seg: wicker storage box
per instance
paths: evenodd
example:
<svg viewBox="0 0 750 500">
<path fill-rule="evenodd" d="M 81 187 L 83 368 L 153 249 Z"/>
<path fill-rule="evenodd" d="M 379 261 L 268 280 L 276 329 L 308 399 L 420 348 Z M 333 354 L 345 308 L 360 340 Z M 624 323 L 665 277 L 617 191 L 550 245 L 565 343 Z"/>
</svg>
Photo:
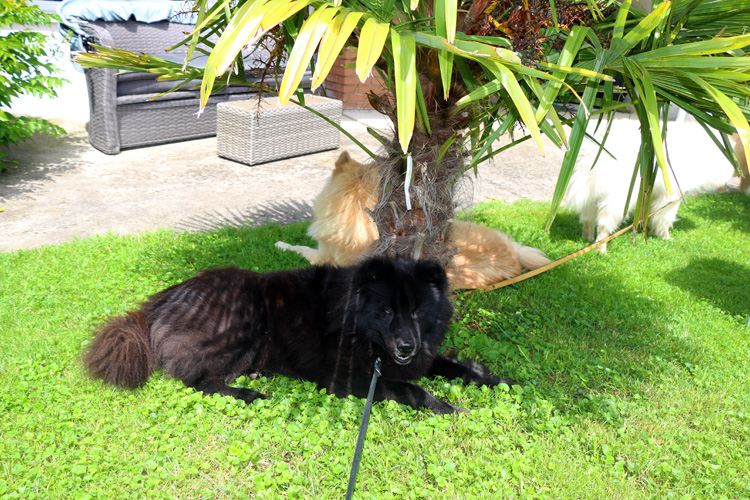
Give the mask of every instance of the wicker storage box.
<svg viewBox="0 0 750 500">
<path fill-rule="evenodd" d="M 218 104 L 217 129 L 217 147 L 219 156 L 250 165 L 338 148 L 340 131 L 321 118 L 294 103 L 279 107 L 277 97 L 263 98 L 258 112 L 258 99 L 222 103 Z M 341 120 L 342 108 L 342 101 L 316 96 L 305 96 L 305 104 L 338 124 Z"/>
</svg>

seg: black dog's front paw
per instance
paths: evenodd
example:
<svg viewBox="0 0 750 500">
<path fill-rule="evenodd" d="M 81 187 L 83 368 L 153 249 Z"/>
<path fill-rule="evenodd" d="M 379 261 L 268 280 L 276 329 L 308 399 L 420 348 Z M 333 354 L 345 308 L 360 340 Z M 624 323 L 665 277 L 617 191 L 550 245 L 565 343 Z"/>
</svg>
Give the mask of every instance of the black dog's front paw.
<svg viewBox="0 0 750 500">
<path fill-rule="evenodd" d="M 466 411 L 447 402 L 437 398 L 433 395 L 415 384 L 391 379 L 383 379 L 376 389 L 376 400 L 391 399 L 403 404 L 408 405 L 415 409 L 426 408 L 440 415 L 452 414 Z"/>
<path fill-rule="evenodd" d="M 493 387 L 497 386 L 501 384 L 506 384 L 510 389 L 514 386 L 521 386 L 523 385 L 511 379 L 497 377 L 497 376 L 490 374 L 488 380 L 485 382 L 481 382 L 489 387 Z M 482 383 L 477 382 L 479 386 Z"/>
<path fill-rule="evenodd" d="M 511 379 L 499 378 L 499 380 L 497 384 L 494 385 L 504 384 L 508 385 L 510 389 L 514 386 L 522 387 L 522 384 Z"/>
<path fill-rule="evenodd" d="M 257 399 L 264 399 L 267 397 L 259 392 L 251 389 L 234 387 L 228 386 L 222 383 L 223 384 L 205 384 L 194 387 L 198 390 L 202 391 L 205 395 L 212 394 L 219 394 L 233 397 L 246 403 L 246 404 L 250 404 Z"/>
<path fill-rule="evenodd" d="M 431 407 L 435 414 L 442 415 L 449 415 L 459 413 L 470 413 L 464 409 L 439 399 L 435 399 L 435 405 Z"/>
<path fill-rule="evenodd" d="M 471 361 L 463 362 L 459 361 L 453 357 L 438 357 L 433 362 L 431 375 L 442 376 L 450 380 L 460 378 L 465 384 L 474 383 L 479 386 L 484 385 L 491 387 L 504 383 L 511 386 L 520 384 L 510 379 L 506 379 L 495 376 L 489 369 L 478 363 Z"/>
</svg>

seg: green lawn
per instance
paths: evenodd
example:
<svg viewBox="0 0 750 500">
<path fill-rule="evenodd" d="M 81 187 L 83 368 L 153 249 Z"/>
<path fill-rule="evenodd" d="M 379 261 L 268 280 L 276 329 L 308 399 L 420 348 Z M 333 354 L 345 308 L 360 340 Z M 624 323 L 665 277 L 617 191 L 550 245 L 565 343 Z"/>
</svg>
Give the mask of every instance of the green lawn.
<svg viewBox="0 0 750 500">
<path fill-rule="evenodd" d="M 476 388 L 445 380 L 421 382 L 427 389 L 471 411 L 467 414 L 439 417 L 390 402 L 374 404 L 354 498 L 567 498 L 574 499 L 750 498 L 750 282 L 750 197 L 732 193 L 698 197 L 682 208 L 671 242 L 625 235 L 610 243 L 607 256 L 592 252 L 530 280 L 490 293 L 478 293 L 459 299 L 456 321 L 444 347 L 458 349 L 464 356 L 481 358 L 499 375 L 522 381 L 524 390 Z M 303 224 L 189 234 L 164 231 L 131 237 L 101 236 L 57 246 L 0 255 L 0 498 L 208 498 L 343 498 L 364 400 L 332 398 L 311 384 L 281 377 L 241 382 L 270 396 L 249 406 L 226 397 L 205 397 L 158 373 L 141 390 L 125 391 L 87 378 L 79 358 L 98 322 L 134 307 L 150 294 L 206 268 L 237 265 L 262 271 L 306 266 L 300 257 L 274 249 L 274 241 L 308 242 Z M 480 206 L 471 216 L 557 258 L 585 246 L 576 217 L 563 211 L 550 233 L 542 233 L 547 204 L 523 202 L 506 205 L 499 202 Z"/>
</svg>

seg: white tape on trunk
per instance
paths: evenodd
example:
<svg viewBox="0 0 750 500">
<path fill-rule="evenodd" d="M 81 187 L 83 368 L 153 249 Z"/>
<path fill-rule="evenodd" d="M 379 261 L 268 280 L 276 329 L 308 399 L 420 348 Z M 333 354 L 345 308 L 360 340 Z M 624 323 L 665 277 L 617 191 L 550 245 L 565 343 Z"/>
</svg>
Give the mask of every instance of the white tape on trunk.
<svg viewBox="0 0 750 500">
<path fill-rule="evenodd" d="M 413 161 L 411 153 L 408 153 L 406 160 L 406 173 L 404 189 L 405 193 L 406 208 L 409 212 L 411 209 L 410 191 L 409 192 L 413 174 Z"/>
</svg>

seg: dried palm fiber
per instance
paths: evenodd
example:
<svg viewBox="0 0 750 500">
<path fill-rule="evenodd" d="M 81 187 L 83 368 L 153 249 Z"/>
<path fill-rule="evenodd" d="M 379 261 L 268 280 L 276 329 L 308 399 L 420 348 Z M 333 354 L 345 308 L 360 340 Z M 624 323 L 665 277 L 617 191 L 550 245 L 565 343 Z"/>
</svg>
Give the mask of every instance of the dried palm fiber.
<svg viewBox="0 0 750 500">
<path fill-rule="evenodd" d="M 413 164 L 413 173 L 409 189 L 411 207 L 408 211 L 404 188 L 406 181 L 406 162 L 397 139 L 386 140 L 374 165 L 380 173 L 380 189 L 378 201 L 371 213 L 379 231 L 379 238 L 370 248 L 367 253 L 394 257 L 403 256 L 432 259 L 446 265 L 457 251 L 448 241 L 448 231 L 455 212 L 458 186 L 469 154 L 461 138 L 462 130 L 471 118 L 467 111 L 456 112 L 455 102 L 465 94 L 459 88 L 451 89 L 451 95 L 448 101 L 442 100 L 442 91 L 425 78 L 422 84 L 425 93 L 431 130 L 429 135 L 421 124 L 417 122 L 410 147 Z M 396 127 L 395 100 L 390 94 L 376 95 L 371 93 L 367 96 L 373 108 L 389 116 Z M 451 144 L 440 158 L 440 152 L 446 142 L 456 138 Z M 398 137 L 395 129 L 392 137 Z"/>
</svg>

